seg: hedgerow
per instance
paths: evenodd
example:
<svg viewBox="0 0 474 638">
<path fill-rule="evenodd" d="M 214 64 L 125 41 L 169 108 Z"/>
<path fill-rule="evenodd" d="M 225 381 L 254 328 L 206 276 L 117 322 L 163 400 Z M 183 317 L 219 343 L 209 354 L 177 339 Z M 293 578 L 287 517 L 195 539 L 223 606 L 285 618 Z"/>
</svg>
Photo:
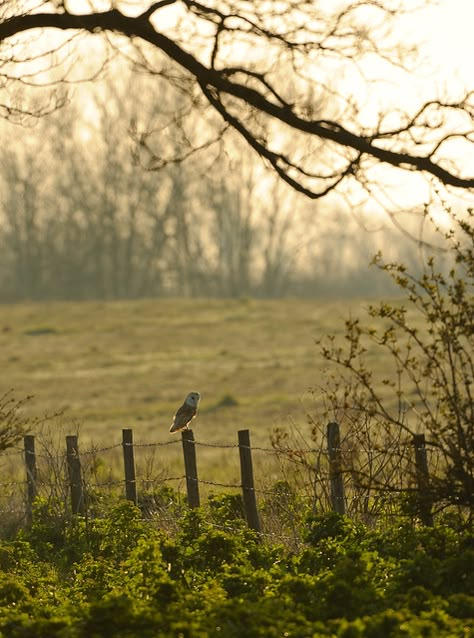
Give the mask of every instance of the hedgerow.
<svg viewBox="0 0 474 638">
<path fill-rule="evenodd" d="M 38 503 L 31 527 L 0 543 L 0 636 L 11 638 L 72 638 L 180 636 L 194 638 L 209 636 L 248 637 L 306 636 L 340 638 L 366 637 L 471 636 L 474 618 L 474 538 L 471 531 L 442 522 L 429 529 L 399 519 L 383 529 L 370 528 L 334 513 L 307 516 L 302 533 L 304 540 L 297 548 L 276 544 L 239 524 L 231 526 L 226 505 L 231 497 L 224 495 L 198 509 L 184 510 L 177 524 L 178 532 L 173 535 L 158 526 L 155 520 L 143 520 L 141 510 L 128 502 L 118 502 L 99 518 L 88 520 L 79 517 L 60 528 L 42 502 Z"/>
</svg>

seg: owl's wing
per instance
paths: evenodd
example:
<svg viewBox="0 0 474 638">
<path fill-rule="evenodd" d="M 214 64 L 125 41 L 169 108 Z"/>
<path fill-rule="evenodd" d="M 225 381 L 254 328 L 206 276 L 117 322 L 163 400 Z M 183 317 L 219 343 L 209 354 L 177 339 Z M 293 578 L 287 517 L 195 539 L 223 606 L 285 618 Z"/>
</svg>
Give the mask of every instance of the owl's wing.
<svg viewBox="0 0 474 638">
<path fill-rule="evenodd" d="M 187 425 L 192 419 L 196 414 L 196 407 L 184 403 L 177 411 L 170 429 L 170 432 L 175 432 L 180 430 L 187 426 Z"/>
</svg>

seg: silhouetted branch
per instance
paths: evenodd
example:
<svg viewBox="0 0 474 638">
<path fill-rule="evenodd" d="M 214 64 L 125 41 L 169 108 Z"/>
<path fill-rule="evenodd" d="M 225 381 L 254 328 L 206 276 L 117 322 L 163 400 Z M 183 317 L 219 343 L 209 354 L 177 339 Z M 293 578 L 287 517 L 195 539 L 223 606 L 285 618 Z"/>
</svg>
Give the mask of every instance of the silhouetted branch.
<svg viewBox="0 0 474 638">
<path fill-rule="evenodd" d="M 314 13 L 310 3 L 303 2 L 298 5 L 301 16 L 285 21 L 286 12 L 270 3 L 267 9 L 259 5 L 244 12 L 231 7 L 214 7 L 188 0 L 183 3 L 188 13 L 216 26 L 214 35 L 208 36 L 209 50 L 209 64 L 204 63 L 201 49 L 196 46 L 196 53 L 189 52 L 192 44 L 184 46 L 177 37 L 170 37 L 159 29 L 158 10 L 173 4 L 174 0 L 164 0 L 152 4 L 138 16 L 127 16 L 117 8 L 78 15 L 67 12 L 49 13 L 40 12 L 12 16 L 0 23 L 0 42 L 4 43 L 14 36 L 35 29 L 51 29 L 120 34 L 134 42 L 137 38 L 150 44 L 183 70 L 198 85 L 210 104 L 226 123 L 238 133 L 278 174 L 287 183 L 310 198 L 320 198 L 336 188 L 347 178 L 354 178 L 364 183 L 363 161 L 368 158 L 382 164 L 436 178 L 445 185 L 463 189 L 474 188 L 474 175 L 464 174 L 460 166 L 440 156 L 440 149 L 456 137 L 471 146 L 474 142 L 473 116 L 474 108 L 472 91 L 459 100 L 432 100 L 422 104 L 413 115 L 398 113 L 401 122 L 398 126 L 385 128 L 383 115 L 372 129 L 362 127 L 356 120 L 357 108 L 344 123 L 330 118 L 315 118 L 310 109 L 302 109 L 298 99 L 289 100 L 277 86 L 277 76 L 269 63 L 221 64 L 221 57 L 230 56 L 231 38 L 237 34 L 241 37 L 251 37 L 287 53 L 296 73 L 301 69 L 302 61 L 296 62 L 296 53 L 303 60 L 315 51 L 356 59 L 358 50 L 373 52 L 385 59 L 386 55 L 368 34 L 355 27 L 348 29 L 348 20 L 361 8 L 381 11 L 382 15 L 391 16 L 395 9 L 387 9 L 382 2 L 353 2 L 334 17 Z M 278 137 L 260 135 L 256 115 L 264 118 L 266 123 L 276 122 L 283 127 L 282 131 L 309 141 L 318 139 L 331 153 L 343 151 L 347 156 L 335 166 L 334 161 L 318 152 L 313 160 L 310 153 L 302 156 L 294 144 L 288 153 L 277 150 Z M 462 131 L 450 131 L 445 119 L 453 112 L 463 115 L 466 124 Z M 331 172 L 313 169 L 312 165 L 333 164 Z M 295 8 L 289 2 L 287 8 L 288 16 Z M 268 11 L 268 23 L 261 17 Z"/>
</svg>

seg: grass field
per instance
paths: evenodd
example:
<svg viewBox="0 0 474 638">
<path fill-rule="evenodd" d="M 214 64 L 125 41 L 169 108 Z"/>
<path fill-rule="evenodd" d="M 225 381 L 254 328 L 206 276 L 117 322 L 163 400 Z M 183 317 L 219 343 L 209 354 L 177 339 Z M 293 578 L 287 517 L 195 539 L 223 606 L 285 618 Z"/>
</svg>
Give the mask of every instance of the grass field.
<svg viewBox="0 0 474 638">
<path fill-rule="evenodd" d="M 146 300 L 102 303 L 98 302 L 5 305 L 1 307 L 0 346 L 2 357 L 1 392 L 14 388 L 15 396 L 35 395 L 28 410 L 35 416 L 64 409 L 63 432 L 79 430 L 81 447 L 104 446 L 121 442 L 121 428 L 132 426 L 136 442 L 147 443 L 170 440 L 169 427 L 174 413 L 189 390 L 199 390 L 202 395 L 200 413 L 193 423 L 196 439 L 212 443 L 235 443 L 238 429 L 250 428 L 253 445 L 267 445 L 274 427 L 287 427 L 292 421 L 304 428 L 307 412 L 314 408 L 310 390 L 321 384 L 325 366 L 314 340 L 328 333 L 343 333 L 345 317 L 363 314 L 368 301 L 271 300 Z M 170 446 L 166 452 L 168 461 L 179 452 L 178 446 Z M 214 462 L 225 464 L 226 454 L 224 450 Z M 384 367 L 384 360 L 373 358 L 374 366 Z"/>
</svg>

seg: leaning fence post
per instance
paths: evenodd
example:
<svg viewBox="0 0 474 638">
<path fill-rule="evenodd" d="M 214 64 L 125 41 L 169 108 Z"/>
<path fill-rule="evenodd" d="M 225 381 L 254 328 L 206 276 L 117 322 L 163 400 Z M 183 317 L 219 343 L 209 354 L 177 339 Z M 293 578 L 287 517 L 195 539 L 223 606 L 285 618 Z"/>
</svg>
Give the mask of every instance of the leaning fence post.
<svg viewBox="0 0 474 638">
<path fill-rule="evenodd" d="M 329 462 L 329 468 L 330 490 L 332 507 L 334 511 L 340 514 L 345 514 L 345 496 L 342 469 L 342 458 L 340 446 L 340 437 L 339 424 L 335 422 L 330 422 L 327 426 L 327 435 Z"/>
<path fill-rule="evenodd" d="M 433 526 L 433 515 L 431 509 L 432 504 L 431 499 L 429 481 L 429 476 L 425 435 L 423 434 L 413 434 L 413 443 L 415 455 L 415 467 L 418 497 L 418 513 L 423 524 L 427 526 Z"/>
<path fill-rule="evenodd" d="M 244 505 L 248 526 L 258 532 L 262 531 L 261 530 L 254 485 L 253 466 L 252 461 L 249 430 L 239 430 L 238 436 L 241 472 L 241 477 Z"/>
<path fill-rule="evenodd" d="M 32 519 L 32 514 L 33 502 L 37 495 L 37 472 L 35 450 L 35 437 L 32 435 L 24 435 L 24 447 L 26 470 L 27 491 L 26 512 L 27 521 L 30 523 Z"/>
<path fill-rule="evenodd" d="M 71 504 L 73 514 L 77 514 L 84 515 L 85 511 L 84 493 L 83 488 L 81 466 L 78 448 L 78 439 L 77 435 L 66 435 L 67 461 L 68 472 L 71 494 Z"/>
<path fill-rule="evenodd" d="M 199 486 L 198 481 L 197 467 L 195 445 L 193 431 L 185 428 L 182 432 L 182 440 L 185 468 L 188 502 L 189 506 L 193 508 L 200 506 Z"/>
<path fill-rule="evenodd" d="M 133 441 L 133 429 L 122 429 L 122 440 L 124 464 L 125 482 L 125 488 L 126 498 L 131 501 L 136 505 L 137 501 L 136 471 L 135 464 Z"/>
</svg>

